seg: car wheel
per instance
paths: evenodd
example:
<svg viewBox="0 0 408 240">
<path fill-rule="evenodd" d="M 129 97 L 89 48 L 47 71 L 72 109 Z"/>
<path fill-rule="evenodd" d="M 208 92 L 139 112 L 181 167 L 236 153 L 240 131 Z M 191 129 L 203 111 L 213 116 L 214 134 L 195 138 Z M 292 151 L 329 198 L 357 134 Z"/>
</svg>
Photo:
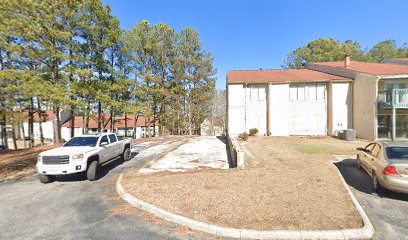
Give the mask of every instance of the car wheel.
<svg viewBox="0 0 408 240">
<path fill-rule="evenodd" d="M 379 193 L 380 192 L 382 192 L 383 188 L 379 182 L 377 177 L 375 173 L 373 173 L 372 178 L 373 187 L 375 191 Z"/>
<path fill-rule="evenodd" d="M 358 168 L 361 169 L 362 168 L 361 161 L 357 155 L 356 163 Z"/>
<path fill-rule="evenodd" d="M 98 161 L 94 160 L 89 165 L 87 171 L 87 178 L 89 181 L 93 181 L 97 180 L 99 172 L 99 166 Z"/>
<path fill-rule="evenodd" d="M 130 148 L 125 148 L 124 152 L 121 154 L 121 161 L 124 162 L 129 160 L 130 158 L 130 153 L 131 155 Z"/>
<path fill-rule="evenodd" d="M 40 174 L 39 177 L 40 182 L 43 183 L 50 183 L 54 181 L 55 180 L 55 176 L 50 175 L 46 175 Z"/>
</svg>

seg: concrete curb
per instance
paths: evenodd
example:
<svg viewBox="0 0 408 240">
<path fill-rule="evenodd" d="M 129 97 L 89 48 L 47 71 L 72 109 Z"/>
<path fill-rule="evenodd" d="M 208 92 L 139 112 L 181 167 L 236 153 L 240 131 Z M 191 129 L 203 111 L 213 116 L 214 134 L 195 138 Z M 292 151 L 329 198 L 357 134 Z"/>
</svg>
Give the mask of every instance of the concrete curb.
<svg viewBox="0 0 408 240">
<path fill-rule="evenodd" d="M 116 187 L 118 194 L 125 200 L 134 206 L 153 214 L 167 221 L 175 223 L 193 229 L 223 237 L 255 239 L 367 239 L 372 238 L 374 231 L 373 226 L 362 208 L 348 187 L 339 171 L 338 172 L 345 186 L 364 222 L 364 227 L 359 229 L 329 230 L 331 231 L 305 231 L 285 230 L 265 231 L 261 231 L 245 229 L 228 228 L 196 221 L 170 212 L 164 210 L 153 205 L 140 200 L 126 192 L 121 183 L 123 174 L 120 175 L 117 182 Z"/>
</svg>

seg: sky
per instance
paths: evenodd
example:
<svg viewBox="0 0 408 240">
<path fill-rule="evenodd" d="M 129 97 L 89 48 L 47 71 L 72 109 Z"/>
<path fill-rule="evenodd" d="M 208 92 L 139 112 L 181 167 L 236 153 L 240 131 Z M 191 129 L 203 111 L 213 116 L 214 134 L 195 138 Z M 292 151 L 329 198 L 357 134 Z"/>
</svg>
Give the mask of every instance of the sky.
<svg viewBox="0 0 408 240">
<path fill-rule="evenodd" d="M 205 50 L 214 56 L 214 65 L 217 70 L 217 89 L 225 89 L 226 75 L 228 70 L 280 69 L 283 61 L 292 50 L 305 45 L 309 42 L 318 38 L 332 38 L 340 41 L 357 40 L 363 48 L 370 48 L 381 40 L 396 39 L 399 46 L 408 41 L 408 20 L 407 16 L 408 0 L 358 0 L 322 1 L 312 0 L 268 1 L 252 0 L 248 1 L 212 0 L 203 1 L 174 0 L 170 1 L 160 0 L 141 1 L 129 0 L 102 0 L 103 3 L 111 6 L 112 12 L 120 21 L 122 29 L 130 29 L 140 20 L 147 19 L 152 25 L 162 22 L 167 24 L 178 32 L 187 27 L 192 27 L 198 31 Z"/>
</svg>

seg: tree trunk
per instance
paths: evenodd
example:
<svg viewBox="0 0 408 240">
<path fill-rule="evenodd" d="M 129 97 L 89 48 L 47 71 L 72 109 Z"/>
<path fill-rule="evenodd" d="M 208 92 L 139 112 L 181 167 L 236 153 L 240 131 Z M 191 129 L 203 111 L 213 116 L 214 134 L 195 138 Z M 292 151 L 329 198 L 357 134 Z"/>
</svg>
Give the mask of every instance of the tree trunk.
<svg viewBox="0 0 408 240">
<path fill-rule="evenodd" d="M 30 100 L 29 115 L 29 133 L 29 138 L 30 142 L 29 146 L 31 149 L 34 145 L 34 119 L 33 104 L 33 100 L 32 96 Z"/>
<path fill-rule="evenodd" d="M 127 114 L 125 111 L 125 137 L 127 137 L 128 128 L 127 121 Z"/>
<path fill-rule="evenodd" d="M 6 121 L 7 119 L 5 115 L 3 118 L 3 124 L 1 124 L 2 130 L 2 134 L 3 134 L 2 138 L 4 147 L 5 149 L 9 149 L 8 144 L 7 129 L 7 121 Z"/>
<path fill-rule="evenodd" d="M 22 131 L 24 146 L 24 148 L 27 148 L 26 137 L 25 139 L 25 134 L 24 121 L 22 124 Z"/>
<path fill-rule="evenodd" d="M 90 113 L 90 102 L 89 97 L 86 98 L 87 104 L 86 114 L 85 127 L 85 133 L 88 133 L 89 131 L 89 119 L 90 115 L 89 117 Z"/>
<path fill-rule="evenodd" d="M 75 121 L 74 106 L 71 106 L 71 112 L 70 127 L 70 137 L 73 138 L 75 134 Z"/>
<path fill-rule="evenodd" d="M 82 134 L 86 133 L 85 132 L 85 117 L 86 113 L 84 113 L 82 117 Z"/>
<path fill-rule="evenodd" d="M 137 123 L 139 116 L 139 114 L 135 114 L 134 117 L 133 132 L 133 138 L 137 139 L 135 138 L 137 137 L 136 135 L 137 127 Z"/>
<path fill-rule="evenodd" d="M 60 120 L 59 111 L 60 113 L 60 108 L 56 106 L 55 108 L 54 106 L 54 115 L 56 118 L 54 125 L 54 143 L 56 144 L 60 144 L 61 142 L 61 133 Z"/>
<path fill-rule="evenodd" d="M 153 122 L 153 137 L 155 137 L 156 123 L 156 107 L 154 111 Z M 148 120 L 148 121 L 149 137 L 150 135 L 150 130 L 151 132 L 150 127 L 150 117 Z M 162 124 L 161 121 L 160 124 Z"/>
<path fill-rule="evenodd" d="M 100 99 L 98 102 L 98 118 L 97 131 L 100 132 L 101 132 L 101 124 L 102 118 L 101 120 L 102 109 L 102 105 Z"/>
<path fill-rule="evenodd" d="M 40 137 L 41 145 L 44 145 L 44 140 L 43 131 L 42 124 L 43 120 L 44 120 L 42 115 L 40 99 L 37 98 L 37 102 L 39 119 L 39 127 Z"/>
<path fill-rule="evenodd" d="M 16 124 L 12 123 L 12 137 L 14 148 L 14 150 L 18 150 L 17 142 L 16 137 L 15 129 L 15 125 Z"/>
</svg>

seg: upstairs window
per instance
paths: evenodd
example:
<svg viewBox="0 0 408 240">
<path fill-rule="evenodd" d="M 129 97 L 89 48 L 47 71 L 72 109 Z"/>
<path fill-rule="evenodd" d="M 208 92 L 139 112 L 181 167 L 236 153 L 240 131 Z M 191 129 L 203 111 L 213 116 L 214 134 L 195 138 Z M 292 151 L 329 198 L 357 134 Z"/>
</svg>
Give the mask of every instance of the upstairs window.
<svg viewBox="0 0 408 240">
<path fill-rule="evenodd" d="M 290 100 L 293 101 L 308 101 L 325 100 L 325 85 L 323 84 L 310 84 L 308 85 L 291 85 L 290 88 Z"/>
</svg>

